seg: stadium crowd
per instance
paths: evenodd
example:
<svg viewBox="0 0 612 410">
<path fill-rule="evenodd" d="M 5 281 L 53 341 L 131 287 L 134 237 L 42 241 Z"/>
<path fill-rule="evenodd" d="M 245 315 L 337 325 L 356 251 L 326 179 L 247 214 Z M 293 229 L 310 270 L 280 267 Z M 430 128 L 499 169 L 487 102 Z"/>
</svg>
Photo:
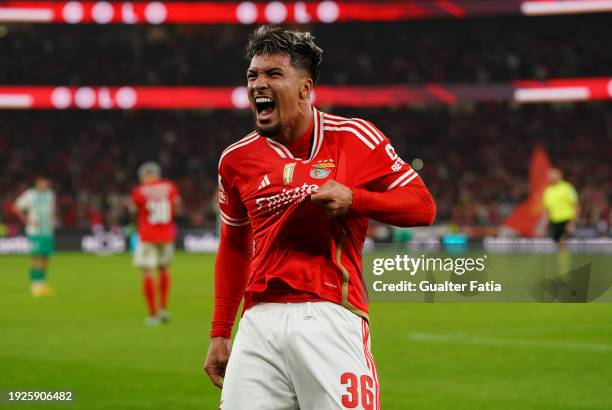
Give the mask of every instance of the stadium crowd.
<svg viewBox="0 0 612 410">
<path fill-rule="evenodd" d="M 4 168 L 0 180 L 0 196 L 4 221 L 13 221 L 10 210 L 11 203 L 37 172 L 45 172 L 53 179 L 58 195 L 62 225 L 66 227 L 117 226 L 129 222 L 128 204 L 131 187 L 136 183 L 136 169 L 144 161 L 153 159 L 161 162 L 166 176 L 176 181 L 183 196 L 184 209 L 179 222 L 185 226 L 214 227 L 214 199 L 218 156 L 224 147 L 245 135 L 251 127 L 251 113 L 244 111 L 172 112 L 112 112 L 44 111 L 34 112 L 0 112 L 0 162 Z M 328 109 L 333 113 L 370 119 L 391 138 L 399 154 L 409 162 L 419 157 L 424 165 L 420 172 L 438 203 L 438 222 L 462 225 L 497 225 L 512 207 L 528 195 L 528 170 L 531 153 L 535 146 L 544 146 L 554 164 L 561 168 L 580 193 L 582 212 L 581 225 L 595 226 L 609 220 L 612 189 L 612 103 L 596 103 L 569 105 L 513 105 L 492 103 L 473 106 L 383 109 L 371 110 Z"/>
<path fill-rule="evenodd" d="M 214 227 L 214 197 L 218 156 L 223 148 L 247 133 L 253 125 L 248 111 L 93 111 L 4 111 L 0 111 L 0 219 L 16 226 L 10 204 L 38 172 L 44 172 L 54 179 L 63 227 L 118 226 L 128 222 L 128 195 L 136 180 L 136 168 L 147 159 L 161 162 L 165 175 L 177 181 L 185 203 L 179 221 L 183 226 Z M 612 103 L 516 106 L 505 102 L 445 107 L 395 108 L 359 110 L 321 107 L 324 111 L 371 120 L 391 138 L 400 154 L 409 161 L 420 158 L 425 165 L 420 172 L 438 202 L 438 222 L 466 225 L 497 225 L 528 193 L 528 163 L 533 148 L 541 144 L 580 192 L 583 225 L 598 226 L 609 220 L 612 197 Z M 312 30 L 325 51 L 321 84 L 425 83 L 430 82 L 498 83 L 511 80 L 610 75 L 612 57 L 611 14 L 586 16 L 523 18 L 484 18 L 467 21 L 443 20 L 380 24 L 313 25 L 299 28 Z M 246 64 L 241 56 L 251 26 L 183 26 L 9 25 L 0 30 L 0 84 L 77 85 L 232 85 L 243 84 Z"/>
<path fill-rule="evenodd" d="M 340 26 L 317 24 L 300 28 L 313 31 L 325 52 L 321 83 L 332 84 L 455 82 L 478 83 L 503 82 L 518 79 L 537 79 L 609 75 L 608 67 L 612 67 L 612 38 L 608 29 L 612 24 L 612 15 L 526 18 L 489 18 L 466 21 L 442 20 L 379 24 L 355 23 Z M 10 25 L 0 40 L 0 84 L 33 84 L 116 85 L 123 84 L 204 85 L 235 85 L 244 82 L 245 65 L 241 53 L 253 27 L 228 25 L 208 26 L 86 26 L 54 25 L 44 26 Z"/>
</svg>

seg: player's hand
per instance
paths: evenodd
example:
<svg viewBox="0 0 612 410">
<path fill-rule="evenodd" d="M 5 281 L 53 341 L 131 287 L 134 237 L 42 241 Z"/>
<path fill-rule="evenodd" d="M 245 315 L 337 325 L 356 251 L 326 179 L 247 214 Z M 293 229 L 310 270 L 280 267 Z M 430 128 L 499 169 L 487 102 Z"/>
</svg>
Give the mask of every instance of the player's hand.
<svg viewBox="0 0 612 410">
<path fill-rule="evenodd" d="M 316 203 L 320 204 L 324 209 L 328 218 L 331 218 L 343 215 L 347 213 L 352 203 L 352 192 L 350 188 L 335 181 L 330 180 L 318 189 L 315 193 L 311 194 L 311 200 Z"/>
<path fill-rule="evenodd" d="M 222 388 L 223 384 L 223 379 L 228 361 L 230 356 L 230 339 L 222 337 L 213 337 L 210 344 L 204 364 L 204 370 L 208 375 L 215 386 Z"/>
<path fill-rule="evenodd" d="M 575 233 L 576 229 L 576 225 L 575 220 L 570 220 L 566 225 L 566 232 L 570 235 L 576 234 Z"/>
</svg>

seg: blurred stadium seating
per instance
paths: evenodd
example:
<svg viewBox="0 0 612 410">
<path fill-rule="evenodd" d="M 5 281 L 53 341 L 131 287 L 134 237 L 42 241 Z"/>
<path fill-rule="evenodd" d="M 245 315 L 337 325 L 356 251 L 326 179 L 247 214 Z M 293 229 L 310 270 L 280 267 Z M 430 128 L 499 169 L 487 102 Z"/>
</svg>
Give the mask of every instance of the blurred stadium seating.
<svg viewBox="0 0 612 410">
<path fill-rule="evenodd" d="M 600 235 L 608 234 L 612 193 L 612 106 L 611 102 L 523 105 L 505 102 L 437 106 L 362 108 L 320 107 L 335 113 L 372 119 L 392 140 L 406 160 L 422 159 L 425 165 L 421 173 L 437 199 L 439 208 L 438 223 L 495 227 L 528 192 L 528 159 L 534 146 L 544 146 L 554 164 L 564 169 L 569 180 L 578 187 L 583 211 L 580 225 L 595 227 Z M 166 175 L 178 181 L 186 204 L 181 220 L 182 226 L 213 227 L 215 222 L 210 211 L 215 186 L 217 158 L 223 147 L 246 134 L 251 127 L 250 114 L 241 110 L 147 111 L 5 111 L 0 112 L 0 197 L 3 221 L 16 230 L 16 221 L 9 210 L 12 201 L 38 171 L 51 174 L 59 193 L 62 227 L 117 226 L 128 222 L 127 199 L 139 163 L 152 158 L 162 162 Z M 456 83 L 494 84 L 518 80 L 610 76 L 612 39 L 609 34 L 612 18 L 608 14 L 528 18 L 516 17 L 400 22 L 380 24 L 361 23 L 296 25 L 314 32 L 325 51 L 321 85 L 344 85 Z M 9 24 L 0 33 L 0 85 L 166 85 L 236 86 L 244 84 L 245 63 L 241 54 L 252 25 L 139 25 L 129 26 Z"/>
<path fill-rule="evenodd" d="M 482 83 L 526 79 L 609 76 L 612 63 L 612 38 L 609 34 L 610 17 L 606 15 L 579 16 L 482 18 L 465 21 L 452 20 L 401 22 L 380 24 L 352 23 L 339 26 L 317 24 L 295 27 L 312 30 L 325 53 L 321 82 L 327 84 L 378 84 L 440 82 Z M 245 64 L 242 51 L 252 27 L 239 25 L 189 26 L 125 26 L 11 25 L 1 43 L 3 58 L 0 64 L 0 84 L 147 85 L 234 85 L 243 83 Z M 24 71 L 29 67 L 42 67 L 46 69 Z"/>
<path fill-rule="evenodd" d="M 220 151 L 252 130 L 252 115 L 233 99 L 235 90 L 245 85 L 244 45 L 255 24 L 281 20 L 290 27 L 312 31 L 325 51 L 320 84 L 328 96 L 345 98 L 344 104 L 329 103 L 320 87 L 314 104 L 326 112 L 369 119 L 390 137 L 399 154 L 417 169 L 437 200 L 438 213 L 434 227 L 392 230 L 387 225 L 373 224 L 364 252 L 364 278 L 378 280 L 372 269 L 374 258 L 442 256 L 464 261 L 468 257 L 488 257 L 487 278 L 507 278 L 510 285 L 494 301 L 486 294 L 450 293 L 459 303 L 447 304 L 440 293 L 401 300 L 402 295 L 370 291 L 374 356 L 381 375 L 383 409 L 524 410 L 612 409 L 610 304 L 572 302 L 610 302 L 612 229 L 612 0 L 442 0 L 263 2 L 214 1 L 0 1 L 0 357 L 0 389 L 73 390 L 77 401 L 62 408 L 157 410 L 219 408 L 219 392 L 201 373 L 213 303 L 214 254 L 218 245 L 215 194 Z M 176 181 L 183 198 L 177 246 L 181 250 L 173 264 L 172 325 L 158 329 L 141 326 L 144 307 L 139 296 L 140 278 L 126 251 L 136 243 L 127 206 L 139 164 L 149 160 L 159 160 L 166 176 Z M 579 192 L 581 212 L 576 238 L 569 241 L 570 269 L 559 282 L 542 281 L 560 274 L 556 244 L 547 239 L 498 237 L 503 219 L 529 196 L 530 157 L 541 146 Z M 11 206 L 39 172 L 50 175 L 57 193 L 60 215 L 57 249 L 50 268 L 50 283 L 58 290 L 55 298 L 33 299 L 27 289 L 27 240 Z M 414 279 L 439 282 L 456 279 L 451 272 L 423 269 Z M 589 292 L 561 285 L 579 275 Z M 140 91 L 169 86 L 154 93 L 145 105 Z M 203 99 L 210 87 L 223 87 L 217 98 Z M 356 86 L 348 99 L 336 87 Z M 23 409 L 43 409 L 39 402 L 22 403 Z M 128 89 L 127 102 L 118 97 L 118 88 Z M 385 95 L 369 87 L 389 85 Z M 572 298 L 562 299 L 560 290 L 573 291 Z M 176 90 L 195 89 L 188 97 Z"/>
</svg>

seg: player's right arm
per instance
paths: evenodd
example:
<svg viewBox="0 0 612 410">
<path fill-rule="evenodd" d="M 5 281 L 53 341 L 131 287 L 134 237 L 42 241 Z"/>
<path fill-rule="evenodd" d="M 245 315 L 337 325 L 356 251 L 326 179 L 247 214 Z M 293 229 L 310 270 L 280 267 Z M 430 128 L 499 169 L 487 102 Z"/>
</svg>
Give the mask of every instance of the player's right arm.
<svg viewBox="0 0 612 410">
<path fill-rule="evenodd" d="M 31 193 L 28 189 L 18 197 L 13 207 L 13 210 L 15 214 L 24 225 L 28 223 L 26 211 L 30 207 L 31 203 Z"/>
<path fill-rule="evenodd" d="M 180 194 L 178 187 L 175 182 L 170 182 L 171 186 L 171 192 L 170 190 L 169 200 L 171 201 L 173 210 L 173 217 L 183 212 L 182 206 L 182 202 Z"/>
<path fill-rule="evenodd" d="M 21 222 L 25 225 L 27 225 L 27 217 L 24 211 L 16 207 L 14 207 L 14 212 L 15 214 Z"/>
<path fill-rule="evenodd" d="M 217 387 L 222 387 L 222 382 L 229 357 L 229 351 L 231 332 L 238 309 L 246 287 L 251 259 L 251 252 L 252 246 L 250 225 L 240 226 L 231 226 L 223 223 L 221 229 L 221 239 L 215 263 L 214 286 L 215 291 L 210 345 L 206 359 L 204 369 Z"/>
<path fill-rule="evenodd" d="M 211 340 L 204 366 L 205 371 L 216 386 L 221 388 L 230 354 L 230 340 L 232 327 L 247 284 L 252 253 L 252 236 L 251 229 L 246 211 L 232 183 L 232 179 L 227 177 L 228 172 L 226 167 L 221 166 L 219 172 L 219 204 L 222 221 L 219 249 L 215 261 L 214 286 L 214 301 Z"/>
</svg>

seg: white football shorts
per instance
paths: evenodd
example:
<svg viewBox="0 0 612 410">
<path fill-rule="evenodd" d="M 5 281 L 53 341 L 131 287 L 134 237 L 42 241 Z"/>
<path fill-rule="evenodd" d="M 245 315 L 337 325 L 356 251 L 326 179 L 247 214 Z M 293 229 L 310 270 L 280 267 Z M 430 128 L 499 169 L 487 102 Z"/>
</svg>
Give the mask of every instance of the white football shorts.
<svg viewBox="0 0 612 410">
<path fill-rule="evenodd" d="M 267 303 L 259 304 L 247 310 L 241 319 L 226 371 L 221 397 L 220 410 L 318 410 L 349 409 L 380 410 L 380 395 L 377 371 L 370 350 L 370 340 L 368 322 L 341 306 L 330 302 L 308 302 L 304 303 Z"/>
<path fill-rule="evenodd" d="M 174 252 L 174 243 L 169 243 L 159 244 L 143 242 L 139 242 L 135 250 L 133 260 L 134 267 L 135 266 L 142 269 L 155 269 L 161 266 L 169 266 L 173 258 Z"/>
</svg>

